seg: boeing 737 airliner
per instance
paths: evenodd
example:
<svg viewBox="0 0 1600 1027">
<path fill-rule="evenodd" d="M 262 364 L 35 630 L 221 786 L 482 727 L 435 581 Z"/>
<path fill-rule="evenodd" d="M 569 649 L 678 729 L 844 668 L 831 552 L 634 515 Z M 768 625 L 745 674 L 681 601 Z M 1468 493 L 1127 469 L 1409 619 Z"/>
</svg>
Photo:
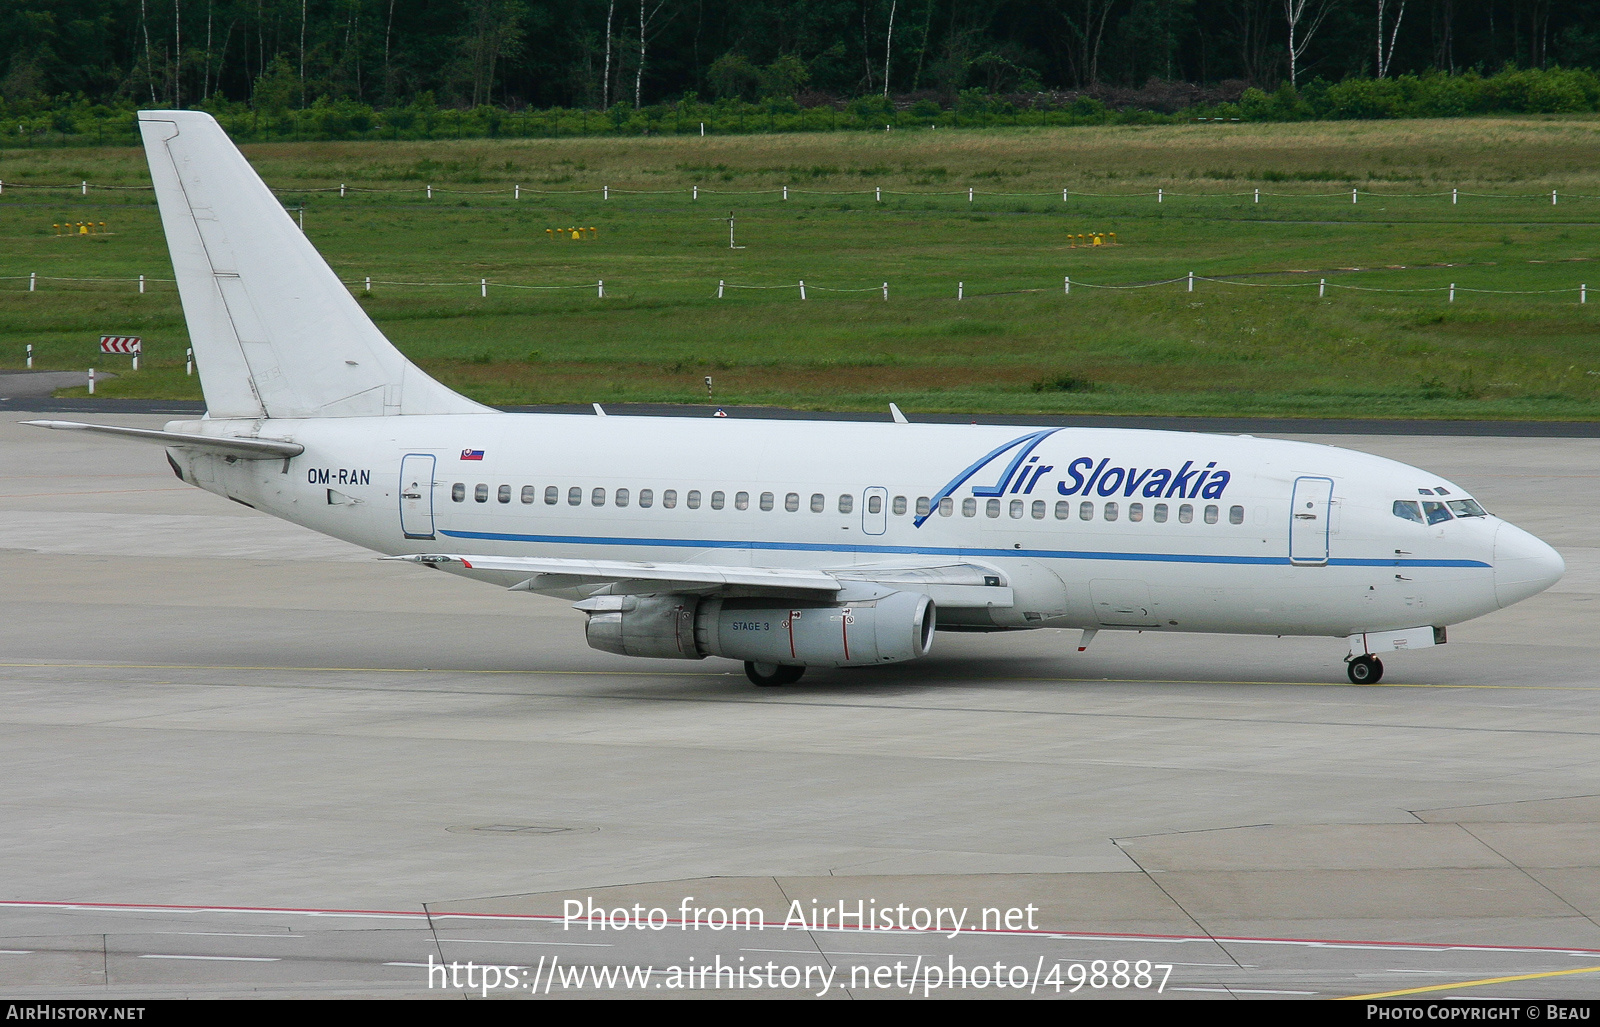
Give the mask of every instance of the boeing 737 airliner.
<svg viewBox="0 0 1600 1027">
<path fill-rule="evenodd" d="M 49 421 L 31 423 L 156 441 L 181 480 L 248 506 L 385 554 L 512 589 L 575 599 L 592 647 L 638 657 L 739 659 L 755 684 L 793 683 L 807 667 L 863 666 L 910 660 L 930 652 L 935 630 L 1081 629 L 1080 651 L 1099 629 L 1327 636 L 1347 640 L 1349 680 L 1372 684 L 1383 674 L 1379 654 L 1442 644 L 1446 628 L 1544 591 L 1564 573 L 1562 557 L 1536 537 L 1486 512 L 1462 486 L 1415 467 L 1342 449 L 1258 438 L 1155 431 L 905 424 L 834 423 L 498 413 L 453 393 L 411 364 L 386 340 L 212 118 L 202 112 L 148 111 L 138 116 L 208 412 L 160 431 Z"/>
</svg>

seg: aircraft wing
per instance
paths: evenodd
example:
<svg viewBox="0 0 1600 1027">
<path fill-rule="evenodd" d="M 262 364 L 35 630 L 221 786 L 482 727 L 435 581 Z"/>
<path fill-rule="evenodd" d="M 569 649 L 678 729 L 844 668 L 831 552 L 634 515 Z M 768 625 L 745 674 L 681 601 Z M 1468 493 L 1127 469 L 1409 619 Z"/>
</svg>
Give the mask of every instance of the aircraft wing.
<svg viewBox="0 0 1600 1027">
<path fill-rule="evenodd" d="M 466 570 L 501 572 L 528 576 L 510 590 L 556 593 L 593 586 L 592 594 L 650 594 L 671 592 L 749 596 L 809 594 L 818 599 L 832 598 L 858 584 L 872 584 L 928 594 L 937 604 L 949 607 L 1012 606 L 1012 591 L 998 571 L 978 564 L 948 563 L 865 565 L 833 569 L 786 568 L 685 563 L 447 554 L 420 554 L 384 558 L 438 567 L 454 563 Z"/>
</svg>

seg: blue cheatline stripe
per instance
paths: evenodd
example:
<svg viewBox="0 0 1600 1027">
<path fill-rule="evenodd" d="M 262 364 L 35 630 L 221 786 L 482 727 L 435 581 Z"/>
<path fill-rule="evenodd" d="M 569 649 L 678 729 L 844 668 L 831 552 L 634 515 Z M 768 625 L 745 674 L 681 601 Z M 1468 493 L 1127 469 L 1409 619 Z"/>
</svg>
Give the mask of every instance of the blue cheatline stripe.
<svg viewBox="0 0 1600 1027">
<path fill-rule="evenodd" d="M 543 535 L 443 530 L 439 533 L 452 538 L 548 544 L 808 552 L 856 553 L 935 556 L 1058 559 L 1158 563 L 1290 566 L 1289 558 L 1190 554 L 1140 553 L 1060 550 L 834 544 L 766 541 Z M 1492 565 L 1475 560 L 1454 560 L 1337 558 L 1328 560 L 1328 566 L 1377 567 L 1487 568 Z"/>
</svg>

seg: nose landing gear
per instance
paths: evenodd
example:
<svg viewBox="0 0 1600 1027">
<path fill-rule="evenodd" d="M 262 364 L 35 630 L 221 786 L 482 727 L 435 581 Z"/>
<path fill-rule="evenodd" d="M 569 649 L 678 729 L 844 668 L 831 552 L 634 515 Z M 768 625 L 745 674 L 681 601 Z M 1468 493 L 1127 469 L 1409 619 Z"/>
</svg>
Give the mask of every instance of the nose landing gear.
<svg viewBox="0 0 1600 1027">
<path fill-rule="evenodd" d="M 1381 661 L 1370 653 L 1349 660 L 1347 664 L 1347 675 L 1352 683 L 1360 685 L 1376 684 L 1381 680 L 1383 673 L 1383 666 Z"/>
<path fill-rule="evenodd" d="M 797 666 L 766 664 L 747 661 L 744 664 L 745 673 L 751 682 L 759 686 L 778 686 L 796 683 L 803 675 L 806 668 L 802 666 Z"/>
</svg>

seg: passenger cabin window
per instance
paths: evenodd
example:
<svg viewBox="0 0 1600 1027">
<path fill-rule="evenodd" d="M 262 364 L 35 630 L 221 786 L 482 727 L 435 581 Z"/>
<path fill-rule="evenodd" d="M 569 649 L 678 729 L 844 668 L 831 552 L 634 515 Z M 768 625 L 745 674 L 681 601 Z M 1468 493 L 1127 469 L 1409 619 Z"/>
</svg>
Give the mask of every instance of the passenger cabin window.
<svg viewBox="0 0 1600 1027">
<path fill-rule="evenodd" d="M 677 490 L 669 489 L 663 492 L 662 497 L 662 506 L 667 509 L 672 509 L 676 507 L 678 498 Z"/>
<path fill-rule="evenodd" d="M 1392 509 L 1394 516 L 1422 524 L 1424 520 L 1419 503 L 1415 501 L 1402 501 L 1398 500 L 1393 502 Z"/>
<path fill-rule="evenodd" d="M 1019 499 L 1013 499 L 1009 505 L 1009 516 L 1014 519 L 1019 519 L 1023 517 L 1025 504 L 1023 500 Z"/>
<path fill-rule="evenodd" d="M 985 516 L 991 518 L 999 518 L 1001 511 L 1001 503 L 999 499 L 988 499 L 985 505 Z"/>
<path fill-rule="evenodd" d="M 972 517 L 976 516 L 977 510 L 977 499 L 969 497 L 962 500 L 961 512 L 964 517 Z"/>
<path fill-rule="evenodd" d="M 919 497 L 916 501 L 915 509 L 917 517 L 926 517 L 930 512 L 930 499 L 927 497 Z"/>
<path fill-rule="evenodd" d="M 1245 508 L 1241 505 L 1235 505 L 1230 507 L 1229 514 L 1229 523 L 1235 525 L 1243 524 L 1245 515 Z"/>
<path fill-rule="evenodd" d="M 907 510 L 907 501 L 905 496 L 897 496 L 893 498 L 892 511 L 895 515 L 904 515 Z"/>
<path fill-rule="evenodd" d="M 785 495 L 784 507 L 787 512 L 798 512 L 800 504 L 800 498 L 798 494 L 792 492 Z"/>
<path fill-rule="evenodd" d="M 1191 523 L 1193 519 L 1193 506 L 1189 504 L 1183 504 L 1179 507 L 1178 518 L 1180 523 Z"/>
<path fill-rule="evenodd" d="M 1064 500 L 1056 501 L 1054 513 L 1056 519 L 1061 520 L 1069 519 L 1071 514 L 1071 505 L 1069 501 Z"/>
<path fill-rule="evenodd" d="M 1106 521 L 1116 521 L 1119 516 L 1119 505 L 1115 502 L 1107 502 L 1104 506 L 1103 516 Z"/>
<path fill-rule="evenodd" d="M 1033 519 L 1044 519 L 1046 516 L 1046 502 L 1042 500 L 1035 500 L 1031 505 L 1031 515 Z"/>
<path fill-rule="evenodd" d="M 713 491 L 710 498 L 710 504 L 712 509 L 717 510 L 723 509 L 725 504 L 725 494 L 721 491 Z"/>
<path fill-rule="evenodd" d="M 555 505 L 558 501 L 559 495 L 559 491 L 558 487 L 552 485 L 546 487 L 544 494 L 544 501 L 546 505 Z"/>
<path fill-rule="evenodd" d="M 1423 506 L 1428 525 L 1432 525 L 1453 519 L 1452 515 L 1444 503 L 1435 501 L 1424 501 Z"/>
<path fill-rule="evenodd" d="M 629 489 L 624 488 L 618 488 L 614 494 L 614 502 L 617 507 L 628 507 L 631 498 Z"/>
<path fill-rule="evenodd" d="M 568 495 L 568 506 L 580 506 L 582 502 L 582 488 L 574 486 L 569 488 Z"/>
<path fill-rule="evenodd" d="M 950 497 L 945 497 L 939 501 L 939 514 L 943 517 L 948 517 L 952 515 L 954 511 L 954 500 Z"/>
<path fill-rule="evenodd" d="M 534 486 L 526 485 L 520 489 L 520 501 L 524 504 L 533 504 L 536 499 L 536 490 Z"/>
<path fill-rule="evenodd" d="M 1215 505 L 1207 505 L 1204 509 L 1204 519 L 1206 524 L 1214 524 L 1218 523 L 1219 517 L 1219 508 Z"/>
<path fill-rule="evenodd" d="M 749 505 L 749 493 L 741 491 L 736 493 L 734 503 L 736 510 L 747 510 Z"/>
<path fill-rule="evenodd" d="M 686 496 L 686 504 L 689 509 L 698 509 L 701 504 L 702 494 L 697 490 L 690 490 Z"/>
<path fill-rule="evenodd" d="M 840 494 L 838 501 L 838 511 L 843 514 L 848 514 L 852 512 L 853 508 L 853 497 L 848 494 Z"/>
<path fill-rule="evenodd" d="M 653 505 L 654 497 L 653 489 L 640 489 L 638 499 L 638 505 L 642 508 L 648 508 Z"/>
<path fill-rule="evenodd" d="M 480 483 L 475 486 L 474 493 L 475 502 L 484 503 L 488 502 L 489 490 L 487 484 Z"/>
<path fill-rule="evenodd" d="M 510 485 L 500 485 L 497 491 L 497 500 L 501 503 L 510 503 L 512 496 L 512 490 Z"/>
<path fill-rule="evenodd" d="M 451 499 L 455 502 L 464 502 L 466 493 L 465 484 L 460 482 L 453 484 L 451 492 Z"/>
<path fill-rule="evenodd" d="M 593 488 L 591 495 L 591 504 L 597 507 L 606 505 L 606 490 L 603 488 Z"/>
<path fill-rule="evenodd" d="M 1093 519 L 1094 513 L 1094 504 L 1091 502 L 1081 502 L 1079 506 L 1079 519 L 1085 521 L 1089 521 Z"/>
<path fill-rule="evenodd" d="M 1157 523 L 1167 523 L 1169 510 L 1167 504 L 1161 503 L 1155 505 L 1152 512 L 1153 520 Z"/>
<path fill-rule="evenodd" d="M 882 512 L 883 508 L 883 500 L 881 496 L 873 495 L 867 499 L 867 513 L 872 514 L 878 514 Z"/>
<path fill-rule="evenodd" d="M 1132 522 L 1138 522 L 1142 521 L 1144 514 L 1144 508 L 1142 503 L 1131 503 L 1128 509 L 1128 519 Z"/>
<path fill-rule="evenodd" d="M 820 493 L 811 495 L 809 504 L 811 512 L 820 513 L 825 510 L 825 496 Z"/>
<path fill-rule="evenodd" d="M 762 511 L 771 511 L 774 507 L 774 494 L 769 492 L 764 492 L 760 494 L 759 507 Z"/>
</svg>

